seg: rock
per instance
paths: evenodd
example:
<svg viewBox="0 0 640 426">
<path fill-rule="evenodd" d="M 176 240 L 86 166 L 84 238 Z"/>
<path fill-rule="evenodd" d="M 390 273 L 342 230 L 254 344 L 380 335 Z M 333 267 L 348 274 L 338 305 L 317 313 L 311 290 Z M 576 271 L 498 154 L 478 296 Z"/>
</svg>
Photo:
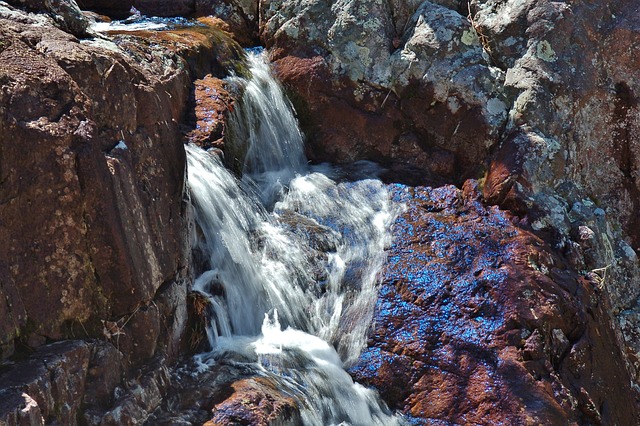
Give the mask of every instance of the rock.
<svg viewBox="0 0 640 426">
<path fill-rule="evenodd" d="M 184 155 L 179 128 L 189 97 L 190 79 L 226 70 L 242 57 L 242 50 L 215 27 L 203 26 L 159 33 L 112 34 L 113 41 L 87 40 L 82 42 L 46 24 L 46 18 L 2 7 L 0 25 L 3 35 L 1 77 L 3 86 L 0 128 L 5 135 L 11 134 L 12 144 L 3 146 L 0 160 L 2 164 L 1 211 L 6 220 L 0 226 L 0 234 L 5 242 L 0 268 L 9 279 L 2 284 L 7 308 L 1 311 L 3 358 L 11 354 L 14 337 L 36 342 L 36 335 L 52 339 L 70 337 L 81 330 L 93 337 L 104 337 L 104 323 L 110 338 L 126 322 L 130 331 L 121 342 L 154 336 L 153 341 L 160 337 L 159 328 L 164 319 L 150 303 L 159 297 L 161 286 L 177 282 L 189 256 L 186 229 L 188 219 L 183 203 Z M 147 341 L 145 353 L 133 357 L 146 360 L 154 353 L 155 344 Z M 184 299 L 171 301 L 186 308 L 186 291 L 181 292 Z M 173 353 L 180 346 L 173 335 Z M 36 21 L 45 27 L 28 26 Z M 177 308 L 166 307 L 168 312 L 175 312 Z"/>
<path fill-rule="evenodd" d="M 607 299 L 592 282 L 580 276 L 552 248 L 519 224 L 517 217 L 482 204 L 476 183 L 468 181 L 461 190 L 448 186 L 435 188 L 395 185 L 391 188 L 394 200 L 407 204 L 407 210 L 397 219 L 376 309 L 375 328 L 360 361 L 350 370 L 356 379 L 379 390 L 391 407 L 400 410 L 420 424 L 426 419 L 448 423 L 585 424 L 600 416 L 602 423 L 636 424 L 638 420 L 636 399 L 610 317 Z"/>
<path fill-rule="evenodd" d="M 154 410 L 160 406 L 163 396 L 167 393 L 170 383 L 170 375 L 166 360 L 160 357 L 146 365 L 139 379 L 130 381 L 118 392 L 121 396 L 117 398 L 112 408 L 96 417 L 88 418 L 89 423 L 98 424 L 102 426 L 133 425 L 145 422 Z"/>
<path fill-rule="evenodd" d="M 208 426 L 221 425 L 247 425 L 266 426 L 276 424 L 297 424 L 301 422 L 300 413 L 295 399 L 278 389 L 276 384 L 271 382 L 266 378 L 257 377 L 234 382 L 231 386 L 233 393 L 225 400 L 215 405 L 212 411 L 213 415 L 212 419 L 204 424 Z"/>
<path fill-rule="evenodd" d="M 232 34 L 237 41 L 244 46 L 250 47 L 260 45 L 258 37 L 258 1 L 250 0 L 226 0 L 222 1 L 204 0 L 195 0 L 196 16 L 214 16 L 224 22 L 226 27 L 225 29 Z"/>
<path fill-rule="evenodd" d="M 493 155 L 485 186 L 485 195 L 489 201 L 520 212 L 533 212 L 532 221 L 539 231 L 554 234 L 555 244 L 567 251 L 573 251 L 582 244 L 578 257 L 584 257 L 584 270 L 608 268 L 606 286 L 620 325 L 623 317 L 618 313 L 639 311 L 637 283 L 640 278 L 640 265 L 625 255 L 626 250 L 616 247 L 615 241 L 624 241 L 636 251 L 639 246 L 637 210 L 640 197 L 637 175 L 639 163 L 636 134 L 640 122 L 637 94 L 640 89 L 634 73 L 639 60 L 628 53 L 638 46 L 640 26 L 636 8 L 622 1 L 614 5 L 569 5 L 551 2 L 525 1 L 515 4 L 505 1 L 475 2 L 470 3 L 475 27 L 488 44 L 492 61 L 506 72 L 505 87 L 515 98 L 500 146 Z M 631 352 L 640 353 L 640 343 L 634 333 L 626 331 L 624 337 Z M 577 26 L 572 24 L 577 19 L 582 23 Z M 585 207 L 584 200 L 594 207 Z"/>
<path fill-rule="evenodd" d="M 457 12 L 431 2 L 399 4 L 377 1 L 328 4 L 310 0 L 304 2 L 274 1 L 261 3 L 261 37 L 271 52 L 282 80 L 294 93 L 293 98 L 310 139 L 310 155 L 315 159 L 347 162 L 364 158 L 388 164 L 408 164 L 429 173 L 446 173 L 449 179 L 476 172 L 498 137 L 506 121 L 509 102 L 502 90 L 503 71 L 491 66 L 468 20 Z M 437 158 L 452 157 L 449 168 L 428 160 L 432 154 Z"/>
<path fill-rule="evenodd" d="M 73 424 L 81 418 L 91 425 L 105 420 L 139 422 L 158 406 L 168 386 L 168 368 L 186 349 L 188 265 L 191 254 L 189 242 L 194 226 L 190 210 L 184 201 L 185 156 L 181 131 L 193 80 L 228 69 L 242 57 L 242 50 L 218 29 L 205 23 L 159 34 L 111 34 L 107 37 L 80 40 L 56 27 L 49 16 L 22 11 L 0 3 L 0 192 L 0 265 L 0 358 L 3 362 L 2 416 L 11 424 L 25 421 Z M 96 343 L 59 343 L 74 346 L 51 361 L 42 345 L 52 341 L 81 338 Z M 16 355 L 24 361 L 4 365 L 5 359 Z M 142 378 L 140 383 L 129 382 L 135 374 Z M 122 392 L 113 392 L 118 383 Z M 87 376 L 92 383 L 85 388 Z"/>
<path fill-rule="evenodd" d="M 128 17 L 132 14 L 131 9 L 133 7 L 143 14 L 150 16 L 175 17 L 176 16 L 191 16 L 195 11 L 195 0 L 176 0 L 172 1 L 150 0 L 119 0 L 115 1 L 97 0 L 79 0 L 78 3 L 82 9 L 95 11 L 108 16 L 119 19 L 123 19 Z"/>
<path fill-rule="evenodd" d="M 226 425 L 261 425 L 300 424 L 301 420 L 297 401 L 277 388 L 275 384 L 264 377 L 256 377 L 248 374 L 246 369 L 239 366 L 228 365 L 234 363 L 223 360 L 214 364 L 208 360 L 205 355 L 196 366 L 193 359 L 174 371 L 171 386 L 162 404 L 148 419 L 149 423 L 161 425 L 189 424 Z M 211 365 L 205 368 L 203 363 Z"/>
<path fill-rule="evenodd" d="M 38 12 L 47 12 L 55 24 L 61 29 L 80 37 L 92 35 L 89 29 L 90 22 L 88 18 L 84 16 L 75 0 L 14 0 L 6 2 L 17 7 L 25 8 L 31 11 Z"/>
<path fill-rule="evenodd" d="M 87 343 L 79 341 L 68 341 L 53 344 L 40 348 L 28 361 L 5 373 L 0 376 L 0 422 L 10 425 L 25 424 L 76 424 L 76 420 L 81 404 L 87 377 L 90 349 Z"/>
<path fill-rule="evenodd" d="M 194 99 L 195 107 L 193 110 L 195 114 L 193 118 L 195 124 L 193 129 L 187 133 L 187 138 L 190 143 L 193 143 L 205 149 L 213 148 L 224 149 L 224 137 L 226 133 L 226 125 L 227 113 L 233 105 L 234 101 L 229 93 L 226 89 L 226 83 L 222 80 L 208 75 L 203 78 L 194 82 Z"/>
</svg>

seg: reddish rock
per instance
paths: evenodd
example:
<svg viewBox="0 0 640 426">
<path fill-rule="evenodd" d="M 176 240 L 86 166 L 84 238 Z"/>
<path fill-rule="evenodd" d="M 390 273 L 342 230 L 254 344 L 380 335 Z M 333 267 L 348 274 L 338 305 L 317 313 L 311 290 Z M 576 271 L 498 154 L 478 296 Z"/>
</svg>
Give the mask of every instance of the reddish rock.
<svg viewBox="0 0 640 426">
<path fill-rule="evenodd" d="M 234 38 L 242 45 L 248 47 L 260 45 L 257 28 L 258 24 L 258 14 L 257 10 L 258 2 L 251 0 L 224 0 L 220 1 L 204 0 L 195 0 L 196 16 L 203 17 L 214 16 L 224 22 L 225 30 L 232 34 Z"/>
<path fill-rule="evenodd" d="M 406 182 L 422 175 L 443 175 L 450 181 L 461 182 L 464 177 L 476 176 L 482 171 L 491 146 L 497 141 L 507 118 L 508 101 L 502 90 L 503 71 L 490 67 L 469 21 L 455 11 L 434 2 L 391 3 L 378 0 L 367 1 L 366 8 L 352 2 L 339 9 L 317 0 L 304 1 L 304 5 L 288 0 L 279 0 L 261 4 L 260 30 L 263 42 L 269 48 L 283 82 L 293 93 L 292 98 L 308 136 L 311 159 L 323 161 L 346 162 L 363 159 L 373 160 L 392 167 L 398 177 Z"/>
<path fill-rule="evenodd" d="M 273 424 L 295 424 L 300 422 L 299 411 L 296 400 L 292 397 L 280 392 L 276 385 L 265 378 L 251 378 L 237 381 L 231 385 L 232 393 L 228 398 L 214 406 L 212 419 L 203 425 L 210 426 L 235 425 L 258 426 L 267 426 Z"/>
<path fill-rule="evenodd" d="M 386 108 L 382 105 L 388 93 L 379 91 L 373 95 L 369 92 L 359 103 L 353 100 L 352 87 L 347 81 L 336 83 L 333 79 L 328 64 L 322 56 L 315 56 L 310 58 L 291 56 L 278 57 L 279 50 L 274 53 L 274 65 L 278 76 L 289 90 L 289 95 L 296 106 L 298 116 L 307 136 L 307 154 L 310 159 L 318 161 L 350 162 L 362 159 L 378 159 L 384 164 L 392 161 L 405 162 L 410 165 L 429 166 L 424 152 L 420 149 L 417 141 L 413 138 L 407 143 L 398 143 L 409 139 L 406 135 L 402 137 L 401 117 L 395 108 Z M 395 103 L 395 97 L 391 94 L 385 103 L 388 107 Z"/>
<path fill-rule="evenodd" d="M 440 421 L 462 424 L 599 424 L 636 424 L 638 420 L 637 398 L 608 312 L 610 307 L 606 296 L 593 281 L 572 270 L 566 260 L 507 213 L 483 206 L 474 182 L 467 182 L 462 191 L 450 186 L 435 188 L 413 188 L 397 185 L 392 188 L 394 200 L 407 204 L 408 209 L 396 222 L 375 316 L 375 329 L 359 363 L 351 369 L 356 379 L 379 389 L 392 408 L 400 409 L 419 424 Z"/>
<path fill-rule="evenodd" d="M 194 98 L 195 108 L 193 109 L 195 122 L 194 129 L 187 133 L 187 140 L 206 149 L 211 148 L 223 149 L 224 145 L 224 137 L 226 133 L 226 124 L 227 114 L 233 106 L 234 101 L 229 93 L 226 89 L 226 83 L 222 80 L 208 75 L 201 79 L 194 81 Z"/>
<path fill-rule="evenodd" d="M 31 400 L 4 388 L 9 382 L 0 381 L 4 411 L 18 413 L 18 419 L 43 417 L 46 422 L 76 423 L 80 404 L 86 411 L 89 424 L 109 410 L 138 422 L 156 408 L 167 385 L 167 365 L 181 354 L 187 318 L 187 265 L 190 254 L 188 241 L 190 216 L 183 201 L 185 156 L 180 125 L 188 104 L 191 80 L 226 68 L 243 54 L 237 44 L 223 45 L 226 36 L 211 26 L 160 34 L 112 34 L 112 41 L 101 39 L 81 40 L 56 28 L 47 16 L 22 12 L 0 4 L 0 202 L 0 282 L 0 357 L 25 356 L 48 341 L 83 338 L 100 339 L 106 343 L 73 364 L 78 371 L 65 368 L 55 373 L 56 383 L 50 386 L 38 379 L 43 396 L 26 393 Z M 152 371 L 137 387 L 129 384 L 120 398 L 115 398 L 114 387 L 153 359 Z M 8 369 L 11 377 L 43 362 L 36 355 Z M 87 376 L 93 380 L 89 390 L 79 383 L 71 394 L 55 388 Z"/>
</svg>

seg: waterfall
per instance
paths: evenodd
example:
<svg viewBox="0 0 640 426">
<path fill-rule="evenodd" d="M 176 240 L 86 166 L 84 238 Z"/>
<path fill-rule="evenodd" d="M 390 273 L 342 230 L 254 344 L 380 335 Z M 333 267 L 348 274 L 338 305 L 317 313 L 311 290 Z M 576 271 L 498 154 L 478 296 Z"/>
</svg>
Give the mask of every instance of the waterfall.
<svg viewBox="0 0 640 426">
<path fill-rule="evenodd" d="M 384 246 L 390 242 L 389 229 L 397 213 L 384 185 L 378 179 L 334 180 L 326 175 L 339 176 L 338 171 L 329 167 L 319 168 L 307 167 L 303 152 L 303 139 L 291 107 L 261 56 L 251 53 L 249 61 L 253 78 L 239 83 L 245 86 L 244 94 L 232 117 L 233 136 L 239 152 L 244 152 L 241 180 L 227 170 L 218 156 L 188 145 L 188 180 L 200 233 L 195 249 L 205 256 L 207 267 L 194 282 L 193 289 L 209 299 L 211 321 L 208 333 L 212 351 L 198 357 L 204 367 L 230 356 L 242 360 L 254 374 L 269 378 L 284 392 L 298 399 L 304 424 L 385 425 L 401 424 L 401 419 L 389 413 L 375 392 L 355 383 L 343 368 L 357 359 L 366 342 L 377 294 L 378 274 L 384 260 Z"/>
<path fill-rule="evenodd" d="M 240 107 L 234 109 L 229 121 L 229 135 L 226 142 L 232 147 L 226 151 L 244 158 L 234 158 L 241 166 L 244 182 L 255 185 L 262 200 L 267 205 L 271 204 L 295 175 L 307 170 L 303 147 L 303 137 L 291 106 L 277 81 L 272 77 L 270 69 L 260 54 L 252 53 L 247 57 L 252 76 L 249 81 L 237 77 L 236 82 L 244 86 Z"/>
</svg>

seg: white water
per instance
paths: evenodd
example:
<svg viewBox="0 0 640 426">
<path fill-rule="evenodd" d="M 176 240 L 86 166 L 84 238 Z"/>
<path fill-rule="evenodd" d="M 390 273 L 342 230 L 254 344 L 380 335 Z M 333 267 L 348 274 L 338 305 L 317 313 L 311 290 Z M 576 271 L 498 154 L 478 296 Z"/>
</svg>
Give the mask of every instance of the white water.
<svg viewBox="0 0 640 426">
<path fill-rule="evenodd" d="M 196 243 L 207 257 L 210 268 L 195 280 L 193 288 L 209 298 L 211 313 L 209 337 L 213 352 L 199 356 L 204 366 L 225 359 L 240 360 L 255 373 L 275 381 L 283 392 L 298 399 L 304 423 L 310 425 L 347 424 L 358 425 L 391 425 L 400 423 L 400 419 L 390 414 L 373 391 L 355 383 L 342 367 L 356 361 L 365 344 L 377 292 L 378 274 L 384 259 L 384 247 L 390 240 L 389 228 L 396 213 L 383 184 L 374 179 L 337 183 L 320 173 L 310 171 L 305 163 L 302 138 L 291 107 L 261 58 L 252 55 L 250 62 L 253 79 L 247 83 L 243 98 L 236 110 L 234 136 L 248 142 L 242 182 L 224 168 L 219 158 L 193 146 L 188 146 L 188 179 L 201 237 Z"/>
<path fill-rule="evenodd" d="M 230 131 L 235 143 L 247 147 L 242 167 L 244 182 L 255 185 L 264 204 L 270 204 L 283 193 L 286 186 L 296 175 L 307 171 L 306 159 L 303 150 L 303 137 L 289 101 L 284 95 L 281 87 L 271 74 L 261 55 L 251 53 L 247 59 L 253 78 L 248 81 L 239 79 L 244 85 L 244 92 L 239 108 L 235 108 L 229 121 Z"/>
</svg>

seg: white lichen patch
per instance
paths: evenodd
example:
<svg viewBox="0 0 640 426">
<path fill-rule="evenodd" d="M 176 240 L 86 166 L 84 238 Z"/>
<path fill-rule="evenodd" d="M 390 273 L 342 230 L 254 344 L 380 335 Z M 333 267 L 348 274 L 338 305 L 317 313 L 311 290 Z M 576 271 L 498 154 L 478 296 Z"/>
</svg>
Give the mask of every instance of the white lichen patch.
<svg viewBox="0 0 640 426">
<path fill-rule="evenodd" d="M 463 31 L 462 37 L 461 38 L 461 42 L 466 45 L 469 46 L 479 46 L 480 42 L 477 34 L 475 30 L 470 28 L 470 29 Z"/>
<path fill-rule="evenodd" d="M 448 108 L 451 112 L 455 114 L 459 109 L 460 108 L 460 104 L 457 98 L 453 96 L 451 96 L 447 98 L 447 104 Z"/>
<path fill-rule="evenodd" d="M 357 86 L 353 92 L 354 98 L 358 101 L 362 101 L 367 91 L 365 86 L 361 84 Z"/>
<path fill-rule="evenodd" d="M 289 20 L 281 27 L 280 31 L 284 32 L 287 36 L 293 39 L 297 39 L 299 34 L 299 28 L 296 24 L 291 21 L 293 20 Z"/>
<path fill-rule="evenodd" d="M 554 62 L 557 60 L 557 56 L 555 52 L 552 48 L 549 42 L 544 40 L 537 43 L 536 48 L 536 56 L 540 59 L 547 62 Z"/>
</svg>

